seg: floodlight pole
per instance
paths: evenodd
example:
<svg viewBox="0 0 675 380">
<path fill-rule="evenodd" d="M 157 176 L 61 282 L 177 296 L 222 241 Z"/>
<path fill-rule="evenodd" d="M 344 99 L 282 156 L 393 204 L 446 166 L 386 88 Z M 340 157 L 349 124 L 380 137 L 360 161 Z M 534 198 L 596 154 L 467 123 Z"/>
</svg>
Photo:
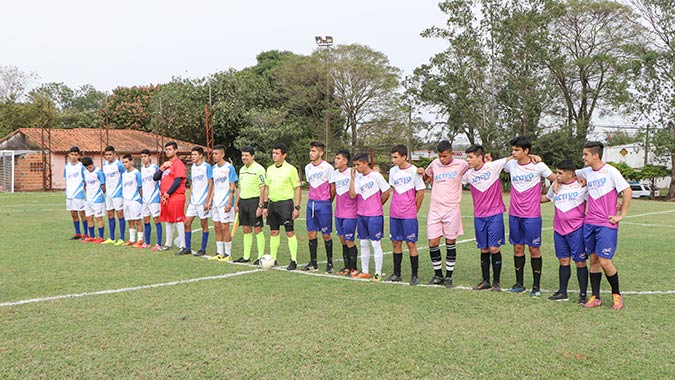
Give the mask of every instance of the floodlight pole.
<svg viewBox="0 0 675 380">
<path fill-rule="evenodd" d="M 329 157 L 328 152 L 329 148 L 330 114 L 329 104 L 330 92 L 330 77 L 329 54 L 330 48 L 333 44 L 333 36 L 316 36 L 315 39 L 316 44 L 320 47 L 325 48 L 326 52 L 325 62 L 326 66 L 326 79 L 325 102 L 325 117 L 324 140 L 326 154 L 325 157 Z"/>
</svg>

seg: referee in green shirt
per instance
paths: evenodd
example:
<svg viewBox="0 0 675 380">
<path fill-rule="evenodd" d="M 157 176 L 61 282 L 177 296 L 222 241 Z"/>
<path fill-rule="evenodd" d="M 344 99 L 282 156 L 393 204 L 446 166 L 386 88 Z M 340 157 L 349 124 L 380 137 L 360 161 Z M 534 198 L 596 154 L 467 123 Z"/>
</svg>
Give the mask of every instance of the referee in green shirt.
<svg viewBox="0 0 675 380">
<path fill-rule="evenodd" d="M 295 270 L 297 266 L 297 239 L 294 232 L 294 221 L 299 215 L 301 199 L 301 189 L 297 169 L 285 161 L 288 151 L 286 144 L 278 143 L 272 147 L 272 157 L 274 164 L 268 167 L 266 174 L 266 190 L 263 194 L 263 217 L 267 218 L 267 223 L 270 227 L 270 252 L 275 261 L 280 244 L 280 226 L 283 225 L 288 239 L 288 245 L 291 257 L 291 261 L 286 270 Z"/>
<path fill-rule="evenodd" d="M 239 216 L 239 223 L 243 230 L 244 235 L 243 239 L 244 253 L 243 257 L 233 261 L 240 263 L 246 263 L 250 262 L 250 256 L 253 243 L 253 236 L 252 232 L 255 232 L 258 252 L 258 257 L 254 264 L 258 265 L 261 257 L 264 253 L 265 247 L 265 240 L 262 232 L 263 228 L 261 193 L 266 189 L 266 175 L 264 167 L 255 161 L 255 151 L 251 146 L 246 146 L 241 149 L 241 158 L 244 165 L 240 168 L 239 175 L 239 188 L 236 199 L 235 206 L 235 211 Z"/>
</svg>

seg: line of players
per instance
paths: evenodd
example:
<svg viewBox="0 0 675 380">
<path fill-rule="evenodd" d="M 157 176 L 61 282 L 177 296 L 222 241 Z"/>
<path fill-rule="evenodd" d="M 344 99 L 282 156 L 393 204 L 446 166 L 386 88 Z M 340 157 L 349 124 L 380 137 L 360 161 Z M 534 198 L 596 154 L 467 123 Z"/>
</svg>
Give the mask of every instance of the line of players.
<svg viewBox="0 0 675 380">
<path fill-rule="evenodd" d="M 327 259 L 326 272 L 333 273 L 332 203 L 335 199 L 335 225 L 342 247 L 344 267 L 338 274 L 377 281 L 382 279 L 384 219 L 383 206 L 391 196 L 390 215 L 390 237 L 393 247 L 394 273 L 384 281 L 401 282 L 403 241 L 410 252 L 411 285 L 418 285 L 418 212 L 423 200 L 426 183 L 432 183 L 430 207 L 427 222 L 429 248 L 434 274 L 430 284 L 453 287 L 452 277 L 456 260 L 456 240 L 463 232 L 460 208 L 463 184 L 469 185 L 474 203 L 474 224 L 481 261 L 482 281 L 473 289 L 501 291 L 500 278 L 502 259 L 500 248 L 505 242 L 503 214 L 506 210 L 502 197 L 501 171 L 509 172 L 512 186 L 509 213 L 509 242 L 513 244 L 516 284 L 506 291 L 513 293 L 524 293 L 525 244 L 529 249 L 533 276 L 532 297 L 541 297 L 541 203 L 551 201 L 555 204 L 554 237 L 556 254 L 559 259 L 559 290 L 548 299 L 556 301 L 568 301 L 567 288 L 571 274 L 570 261 L 575 261 L 580 290 L 579 303 L 587 307 L 600 307 L 600 284 L 603 270 L 612 289 L 612 305 L 616 310 L 623 307 L 616 270 L 611 261 L 616 249 L 618 223 L 627 213 L 631 195 L 629 186 L 617 170 L 601 161 L 603 145 L 593 141 L 584 145 L 583 156 L 586 168 L 577 171 L 572 160 L 561 161 L 555 174 L 536 156 L 530 155 L 531 142 L 522 135 L 511 140 L 512 156 L 494 162 L 479 144 L 468 147 L 466 161 L 452 158 L 452 145 L 446 140 L 438 144 L 438 157 L 426 168 L 417 168 L 407 161 L 408 151 L 402 144 L 391 149 L 392 166 L 388 182 L 368 165 L 368 155 L 360 154 L 351 159 L 349 151 L 338 151 L 334 161 L 335 167 L 323 160 L 324 146 L 320 141 L 311 143 L 305 174 L 309 187 L 306 224 L 309 241 L 310 261 L 303 270 L 317 270 L 318 232 L 323 236 Z M 264 217 L 270 227 L 270 252 L 275 260 L 280 244 L 280 225 L 285 227 L 291 259 L 288 270 L 297 269 L 297 244 L 293 224 L 299 214 L 301 199 L 300 183 L 296 168 L 286 162 L 287 149 L 282 143 L 273 147 L 273 164 L 266 170 L 255 161 L 255 152 L 249 146 L 242 149 L 242 167 L 239 174 L 224 158 L 224 147 L 218 145 L 214 151 L 215 166 L 206 165 L 201 147 L 192 149 L 192 193 L 185 222 L 160 214 L 170 232 L 176 226 L 181 241 L 177 255 L 191 254 L 191 223 L 198 216 L 202 226 L 202 247 L 193 255 L 204 256 L 208 240 L 208 216 L 213 212 L 218 254 L 212 258 L 228 262 L 231 258 L 231 237 L 228 226 L 237 211 L 244 234 L 244 255 L 234 262 L 249 262 L 255 232 L 259 260 L 266 249 L 262 230 Z M 157 195 L 148 185 L 176 169 L 164 164 L 160 169 L 150 163 L 148 151 L 142 152 L 143 172 L 138 174 L 130 155 L 123 157 L 124 173 L 118 165 L 123 184 L 130 183 L 128 192 L 123 185 L 124 214 L 132 225 L 130 241 L 123 244 L 124 218 L 119 218 L 122 239 L 115 242 L 113 214 L 115 189 L 109 215 L 111 237 L 103 241 L 103 221 L 94 205 L 103 203 L 100 194 L 94 194 L 89 181 L 96 176 L 101 184 L 115 177 L 105 167 L 117 165 L 114 160 L 109 160 L 106 149 L 104 178 L 86 157 L 81 160 L 87 171 L 87 221 L 93 226 L 92 213 L 99 225 L 99 237 L 92 241 L 148 247 L 150 243 L 149 221 Z M 133 234 L 143 228 L 139 220 L 127 213 L 127 202 L 140 202 L 145 225 L 145 239 L 134 243 Z M 157 250 L 170 250 L 174 236 L 168 236 L 165 245 L 161 245 L 161 224 L 155 219 L 158 236 Z M 159 186 L 163 204 L 176 195 L 168 182 Z M 65 175 L 74 170 L 79 151 L 73 148 Z M 585 263 L 589 257 L 592 296 L 587 300 L 588 269 Z M 546 178 L 555 183 L 542 197 L 542 178 Z M 446 252 L 444 277 L 440 242 L 444 236 Z M 361 271 L 357 267 L 356 236 L 361 250 Z M 369 269 L 371 247 L 375 263 L 375 273 L 371 276 Z M 76 211 L 72 211 L 77 237 L 80 232 Z M 185 205 L 183 200 L 174 209 L 178 215 Z M 622 202 L 617 215 L 617 198 L 622 191 Z M 67 190 L 69 207 L 74 198 Z M 87 240 L 94 239 L 92 226 Z M 175 176 L 185 175 L 184 167 Z"/>
</svg>

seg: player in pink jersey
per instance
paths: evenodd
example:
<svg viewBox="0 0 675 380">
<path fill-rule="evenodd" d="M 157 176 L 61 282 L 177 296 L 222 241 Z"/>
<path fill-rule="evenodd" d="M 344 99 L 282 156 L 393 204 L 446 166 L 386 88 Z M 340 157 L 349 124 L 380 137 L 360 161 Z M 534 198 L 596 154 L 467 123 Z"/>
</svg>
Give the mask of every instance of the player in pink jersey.
<svg viewBox="0 0 675 380">
<path fill-rule="evenodd" d="M 437 145 L 438 157 L 423 172 L 425 181 L 432 183 L 431 197 L 427 225 L 430 255 L 435 274 L 429 285 L 444 285 L 448 288 L 453 288 L 453 281 L 452 277 L 456 260 L 456 238 L 463 234 L 460 206 L 462 195 L 462 180 L 464 173 L 469 169 L 466 161 L 453 159 L 451 142 L 444 140 Z M 444 235 L 446 244 L 446 274 L 444 279 L 442 271 L 442 256 L 440 250 L 440 240 Z"/>
<path fill-rule="evenodd" d="M 577 176 L 586 180 L 588 192 L 588 206 L 583 226 L 584 234 L 585 251 L 590 257 L 590 277 L 592 296 L 584 306 L 593 308 L 601 305 L 600 294 L 600 286 L 603 270 L 611 287 L 613 308 L 618 310 L 623 308 L 623 302 L 619 287 L 618 271 L 611 261 L 616 251 L 618 239 L 618 223 L 627 215 L 633 191 L 618 170 L 612 166 L 605 164 L 602 160 L 604 145 L 599 142 L 589 142 L 584 145 L 582 157 L 586 167 L 576 172 Z M 617 215 L 617 204 L 619 193 L 623 193 L 621 207 Z"/>
<path fill-rule="evenodd" d="M 554 242 L 556 255 L 559 260 L 559 289 L 547 299 L 553 301 L 569 301 L 567 290 L 571 274 L 570 261 L 574 260 L 580 290 L 579 303 L 584 305 L 587 301 L 586 294 L 588 283 L 588 269 L 586 263 L 587 257 L 584 250 L 583 225 L 586 210 L 587 190 L 575 177 L 576 166 L 572 160 L 563 160 L 557 166 L 556 176 L 557 190 L 552 185 L 547 194 L 541 197 L 541 202 L 545 203 L 550 201 L 554 203 L 555 211 L 553 223 L 554 231 Z"/>
<path fill-rule="evenodd" d="M 357 221 L 357 199 L 351 198 L 349 192 L 352 179 L 352 170 L 349 166 L 351 156 L 349 152 L 345 150 L 341 150 L 336 153 L 334 161 L 335 169 L 330 181 L 335 188 L 335 221 L 336 231 L 341 240 L 344 266 L 338 273 L 342 275 L 358 275 L 357 264 L 357 258 L 358 254 L 357 249 L 354 243 Z"/>
<path fill-rule="evenodd" d="M 411 277 L 410 286 L 419 284 L 418 273 L 419 260 L 416 244 L 418 237 L 418 223 L 417 214 L 423 201 L 425 186 L 422 176 L 417 173 L 417 168 L 407 161 L 408 151 L 406 145 L 395 145 L 391 151 L 391 158 L 394 165 L 389 172 L 389 183 L 392 187 L 392 200 L 390 204 L 390 239 L 392 240 L 394 269 L 393 274 L 385 281 L 396 282 L 401 282 L 402 244 L 404 240 L 409 248 L 411 267 Z"/>
<path fill-rule="evenodd" d="M 510 141 L 513 160 L 507 163 L 504 170 L 510 174 L 511 190 L 509 213 L 509 240 L 514 248 L 514 260 L 516 276 L 516 284 L 507 292 L 516 293 L 521 293 L 525 291 L 524 283 L 525 245 L 529 247 L 533 277 L 533 285 L 530 295 L 532 297 L 541 297 L 540 285 L 542 265 L 541 250 L 541 208 L 540 203 L 542 191 L 542 177 L 551 181 L 555 180 L 555 174 L 542 162 L 537 162 L 530 156 L 531 144 L 530 139 L 524 136 L 518 136 Z"/>
</svg>

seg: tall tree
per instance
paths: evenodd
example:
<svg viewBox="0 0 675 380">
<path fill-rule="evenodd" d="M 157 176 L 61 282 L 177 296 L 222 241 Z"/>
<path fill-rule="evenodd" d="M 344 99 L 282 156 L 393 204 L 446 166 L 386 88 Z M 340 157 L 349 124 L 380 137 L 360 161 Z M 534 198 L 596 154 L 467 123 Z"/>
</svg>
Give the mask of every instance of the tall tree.
<svg viewBox="0 0 675 380">
<path fill-rule="evenodd" d="M 14 103 L 21 101 L 26 92 L 31 81 L 37 79 L 37 75 L 33 73 L 27 73 L 14 66 L 0 66 L 0 102 Z"/>
</svg>

